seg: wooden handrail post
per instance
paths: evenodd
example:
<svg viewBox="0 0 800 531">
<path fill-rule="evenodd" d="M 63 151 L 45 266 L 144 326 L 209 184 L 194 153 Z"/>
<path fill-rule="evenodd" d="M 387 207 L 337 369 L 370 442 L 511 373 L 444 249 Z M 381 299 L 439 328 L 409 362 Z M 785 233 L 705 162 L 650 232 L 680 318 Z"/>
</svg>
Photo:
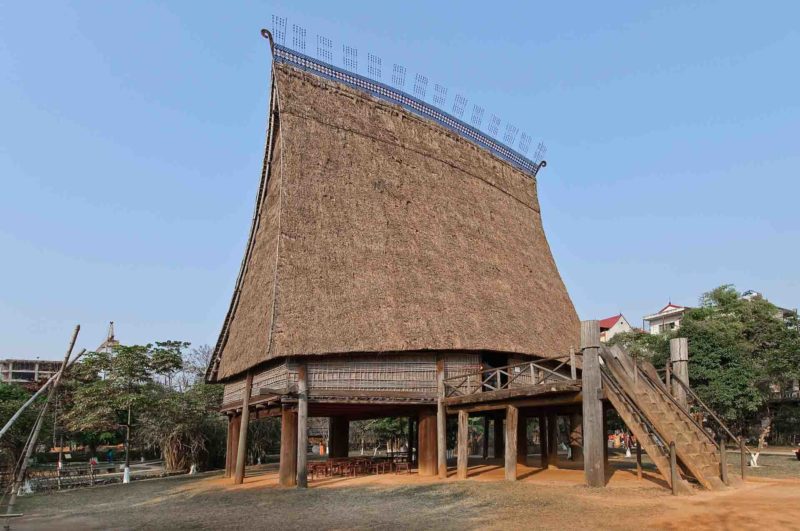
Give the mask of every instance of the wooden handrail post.
<svg viewBox="0 0 800 531">
<path fill-rule="evenodd" d="M 595 320 L 581 322 L 581 348 L 583 355 L 582 382 L 583 431 L 584 451 L 584 472 L 587 485 L 591 487 L 605 487 L 604 452 L 606 443 L 604 429 L 602 394 L 602 379 L 599 362 L 600 339 L 599 322 Z"/>
<path fill-rule="evenodd" d="M 727 457 L 726 445 L 727 441 L 725 435 L 721 435 L 719 440 L 720 456 L 720 471 L 722 482 L 729 486 L 728 468 Z"/>
<path fill-rule="evenodd" d="M 668 391 L 671 392 L 671 364 L 670 360 L 667 360 L 665 366 L 666 364 L 665 375 L 665 385 Z"/>
<path fill-rule="evenodd" d="M 678 495 L 678 482 L 679 480 L 678 475 L 677 464 L 676 449 L 674 441 L 669 442 L 670 460 L 670 464 L 671 486 L 673 495 Z"/>
</svg>

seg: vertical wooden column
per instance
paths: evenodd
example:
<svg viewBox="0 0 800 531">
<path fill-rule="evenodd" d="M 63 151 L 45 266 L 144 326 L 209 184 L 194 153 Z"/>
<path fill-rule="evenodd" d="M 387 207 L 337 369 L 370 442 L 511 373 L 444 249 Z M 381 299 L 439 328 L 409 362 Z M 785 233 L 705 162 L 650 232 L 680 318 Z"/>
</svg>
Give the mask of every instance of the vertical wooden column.
<svg viewBox="0 0 800 531">
<path fill-rule="evenodd" d="M 298 368 L 298 406 L 297 429 L 297 470 L 296 472 L 298 488 L 306 488 L 308 483 L 307 478 L 307 456 L 308 434 L 307 430 L 308 426 L 308 388 L 306 367 L 305 364 L 300 364 Z"/>
<path fill-rule="evenodd" d="M 329 457 L 348 457 L 349 453 L 349 419 L 341 416 L 329 417 Z"/>
<path fill-rule="evenodd" d="M 636 448 L 636 462 L 637 478 L 642 479 L 643 472 L 642 465 L 642 449 L 641 444 L 637 439 Z"/>
<path fill-rule="evenodd" d="M 558 466 L 558 416 L 552 413 L 548 415 L 547 422 L 547 459 L 548 465 L 556 467 Z"/>
<path fill-rule="evenodd" d="M 241 416 L 235 412 L 230 418 L 229 423 L 229 436 L 228 443 L 229 453 L 226 457 L 226 466 L 227 468 L 225 477 L 230 478 L 233 476 L 237 460 L 238 443 L 241 423 Z"/>
<path fill-rule="evenodd" d="M 582 424 L 582 415 L 576 412 L 569 415 L 570 426 L 570 438 L 569 442 L 571 450 L 571 460 L 578 461 L 583 459 L 583 447 Z"/>
<path fill-rule="evenodd" d="M 489 430 L 490 420 L 488 415 L 484 415 L 483 420 L 483 451 L 482 456 L 484 460 L 488 459 L 489 451 Z"/>
<path fill-rule="evenodd" d="M 422 476 L 433 476 L 437 474 L 438 467 L 437 458 L 437 414 L 436 409 L 430 408 L 424 408 L 419 412 L 418 433 L 418 462 L 419 474 Z"/>
<path fill-rule="evenodd" d="M 688 385 L 689 381 L 688 364 L 688 342 L 687 338 L 675 338 L 670 340 L 670 357 L 672 365 L 672 371 L 673 375 L 679 378 Z M 676 399 L 684 408 L 688 407 L 685 389 L 677 382 L 672 381 L 672 391 L 673 395 Z"/>
<path fill-rule="evenodd" d="M 413 464 L 414 458 L 414 451 L 413 453 L 414 445 L 414 421 L 412 417 L 407 418 L 408 428 L 408 436 L 407 459 L 410 468 Z"/>
<path fill-rule="evenodd" d="M 292 487 L 296 485 L 297 465 L 297 433 L 298 421 L 297 412 L 284 407 L 282 412 L 281 423 L 280 459 L 279 468 L 279 485 L 283 487 Z"/>
<path fill-rule="evenodd" d="M 517 463 L 523 465 L 527 465 L 528 446 L 527 429 L 527 418 L 520 413 L 518 413 L 518 419 L 516 439 L 517 449 Z"/>
<path fill-rule="evenodd" d="M 548 440 L 547 417 L 541 414 L 538 418 L 538 426 L 540 445 L 540 465 L 542 469 L 548 469 Z"/>
<path fill-rule="evenodd" d="M 438 475 L 441 480 L 447 478 L 447 466 L 446 453 L 447 449 L 446 442 L 446 409 L 443 402 L 444 396 L 444 359 L 439 358 L 437 362 L 436 368 L 437 386 L 439 397 L 437 405 L 437 420 L 436 424 L 437 444 L 437 463 Z"/>
<path fill-rule="evenodd" d="M 494 417 L 493 421 L 494 447 L 494 458 L 497 459 L 504 457 L 504 438 L 503 417 L 498 415 Z"/>
<path fill-rule="evenodd" d="M 595 320 L 581 322 L 581 349 L 583 354 L 582 383 L 583 432 L 584 448 L 584 472 L 587 485 L 591 487 L 601 487 L 605 486 L 604 452 L 605 438 L 603 417 L 602 394 L 602 385 L 599 361 L 599 323 Z"/>
<path fill-rule="evenodd" d="M 233 465 L 232 466 L 233 446 L 233 437 L 234 415 L 229 415 L 227 418 L 228 422 L 227 426 L 226 449 L 226 461 L 225 465 L 224 478 L 230 478 L 231 476 Z"/>
<path fill-rule="evenodd" d="M 245 381 L 245 386 L 243 392 L 243 396 L 242 411 L 240 419 L 240 423 L 236 464 L 234 476 L 234 484 L 242 484 L 245 474 L 245 469 L 247 454 L 247 437 L 249 421 L 249 406 L 253 376 L 252 371 L 248 371 Z"/>
<path fill-rule="evenodd" d="M 468 471 L 468 460 L 469 450 L 468 446 L 469 442 L 468 437 L 468 412 L 461 410 L 458 413 L 457 451 L 457 475 L 458 479 L 467 479 Z"/>
<path fill-rule="evenodd" d="M 516 481 L 517 477 L 517 441 L 518 419 L 518 407 L 509 404 L 506 408 L 505 451 L 505 480 Z"/>
</svg>

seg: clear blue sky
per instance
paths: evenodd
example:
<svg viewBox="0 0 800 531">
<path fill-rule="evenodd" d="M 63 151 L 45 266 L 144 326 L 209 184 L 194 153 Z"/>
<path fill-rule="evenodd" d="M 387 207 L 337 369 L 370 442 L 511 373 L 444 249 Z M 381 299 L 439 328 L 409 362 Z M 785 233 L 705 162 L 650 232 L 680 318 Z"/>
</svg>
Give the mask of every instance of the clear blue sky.
<svg viewBox="0 0 800 531">
<path fill-rule="evenodd" d="M 797 211 L 800 185 L 800 4 L 793 2 L 596 2 L 566 3 L 298 2 L 179 2 L 166 6 L 148 2 L 0 2 L 0 356 L 59 358 L 74 323 L 84 326 L 79 345 L 96 348 L 110 319 L 117 322 L 118 337 L 127 343 L 172 339 L 214 344 L 227 308 L 245 244 L 263 154 L 270 59 L 258 29 L 270 26 L 273 13 L 307 28 L 312 51 L 317 32 L 332 38 L 338 61 L 343 42 L 357 47 L 363 72 L 367 50 L 383 57 L 385 71 L 395 61 L 450 88 L 449 106 L 456 91 L 548 144 L 548 167 L 540 174 L 539 189 L 545 227 L 558 264 L 581 318 L 602 318 L 622 310 L 633 324 L 668 301 L 692 305 L 702 292 L 725 282 L 762 291 L 777 305 L 800 306 L 800 216 Z"/>
</svg>

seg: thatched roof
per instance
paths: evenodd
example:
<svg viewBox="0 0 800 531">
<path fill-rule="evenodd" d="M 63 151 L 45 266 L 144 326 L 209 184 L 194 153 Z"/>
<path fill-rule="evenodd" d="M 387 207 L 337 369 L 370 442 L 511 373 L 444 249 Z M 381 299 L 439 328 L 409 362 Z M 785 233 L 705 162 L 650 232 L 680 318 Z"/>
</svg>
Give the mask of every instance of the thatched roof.
<svg viewBox="0 0 800 531">
<path fill-rule="evenodd" d="M 265 164 L 250 241 L 230 309 L 209 372 L 209 379 L 222 381 L 270 359 L 288 356 L 321 356 L 338 353 L 437 350 L 482 350 L 541 356 L 561 356 L 578 343 L 579 321 L 554 262 L 542 227 L 535 178 L 461 136 L 429 120 L 343 84 L 276 62 L 273 66 L 271 117 Z"/>
</svg>

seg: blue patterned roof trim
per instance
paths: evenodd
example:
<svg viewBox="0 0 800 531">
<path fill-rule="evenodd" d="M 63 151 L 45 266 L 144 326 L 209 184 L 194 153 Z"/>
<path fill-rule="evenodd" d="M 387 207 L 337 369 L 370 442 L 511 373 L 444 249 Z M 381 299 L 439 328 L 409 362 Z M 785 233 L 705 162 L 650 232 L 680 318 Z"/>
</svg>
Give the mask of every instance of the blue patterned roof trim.
<svg viewBox="0 0 800 531">
<path fill-rule="evenodd" d="M 432 105 L 401 91 L 384 84 L 323 62 L 290 49 L 272 41 L 273 58 L 276 62 L 288 64 L 331 80 L 336 81 L 361 90 L 380 99 L 399 105 L 419 116 L 432 120 L 492 153 L 532 177 L 536 176 L 540 168 L 546 165 L 545 160 L 538 164 L 473 127 Z"/>
</svg>

